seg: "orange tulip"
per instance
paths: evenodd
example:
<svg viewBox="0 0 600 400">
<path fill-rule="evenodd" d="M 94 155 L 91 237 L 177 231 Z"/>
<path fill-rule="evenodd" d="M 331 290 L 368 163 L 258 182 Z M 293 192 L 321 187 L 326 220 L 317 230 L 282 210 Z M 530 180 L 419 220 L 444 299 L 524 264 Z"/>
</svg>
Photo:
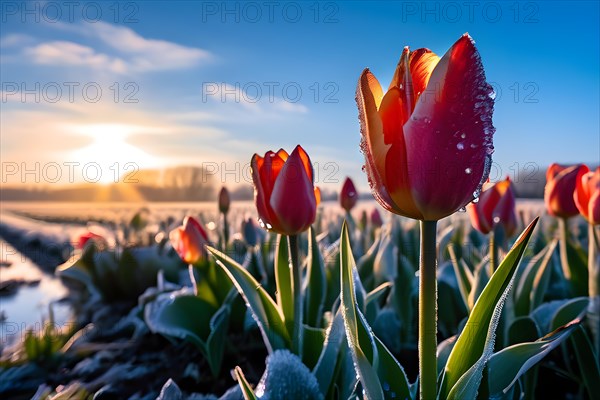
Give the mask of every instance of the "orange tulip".
<svg viewBox="0 0 600 400">
<path fill-rule="evenodd" d="M 576 189 L 574 193 L 574 201 L 577 208 L 581 214 L 590 224 L 595 225 L 600 224 L 600 166 L 593 172 L 586 172 L 584 168 L 580 168 L 576 180 Z"/>
<path fill-rule="evenodd" d="M 544 194 L 544 199 L 548 213 L 556 217 L 567 218 L 579 214 L 579 210 L 575 204 L 574 198 L 574 194 L 576 186 L 577 177 L 580 172 L 587 173 L 590 169 L 582 164 L 565 167 L 555 163 L 548 168 L 546 175 L 546 184 Z"/>
<path fill-rule="evenodd" d="M 306 230 L 315 220 L 317 204 L 315 190 L 313 183 L 313 169 L 308 155 L 299 144 L 290 155 L 282 149 L 276 152 L 268 151 L 263 158 L 255 153 L 251 161 L 256 206 L 259 216 L 259 221 L 262 227 L 280 234 L 294 235 Z"/>
<path fill-rule="evenodd" d="M 348 176 L 343 185 L 342 189 L 340 193 L 340 203 L 342 208 L 348 212 L 356 205 L 358 198 L 358 194 L 352 180 Z"/>
<path fill-rule="evenodd" d="M 513 235 L 516 229 L 515 198 L 510 179 L 507 176 L 506 180 L 498 182 L 482 192 L 478 202 L 470 204 L 467 208 L 473 225 L 476 229 L 485 234 L 489 233 L 496 224 L 501 224 L 508 238 Z"/>
<path fill-rule="evenodd" d="M 169 236 L 172 245 L 182 260 L 189 264 L 194 264 L 207 258 L 207 252 L 205 248 L 205 245 L 209 244 L 208 237 L 201 225 L 194 217 L 186 216 L 183 222 L 183 225 L 171 231 Z"/>
<path fill-rule="evenodd" d="M 219 193 L 218 203 L 219 209 L 221 213 L 225 214 L 229 211 L 230 203 L 230 196 L 228 190 L 224 187 L 222 187 Z"/>
<path fill-rule="evenodd" d="M 375 76 L 365 68 L 358 83 L 357 98 L 362 137 L 361 146 L 366 160 L 365 168 L 374 197 L 386 209 L 397 214 L 420 220 L 438 220 L 459 210 L 479 195 L 481 187 L 488 177 L 493 150 L 492 137 L 495 130 L 492 124 L 494 97 L 492 88 L 486 81 L 480 57 L 471 38 L 465 33 L 441 59 L 427 48 L 412 51 L 405 47 L 389 88 L 385 94 Z"/>
</svg>

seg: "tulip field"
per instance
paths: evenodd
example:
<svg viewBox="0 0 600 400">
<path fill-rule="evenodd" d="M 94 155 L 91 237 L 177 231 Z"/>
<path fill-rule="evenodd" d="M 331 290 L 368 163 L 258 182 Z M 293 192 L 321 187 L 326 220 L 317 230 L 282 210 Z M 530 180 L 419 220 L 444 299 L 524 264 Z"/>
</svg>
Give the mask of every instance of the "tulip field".
<svg viewBox="0 0 600 400">
<path fill-rule="evenodd" d="M 486 80 L 483 62 L 471 38 L 465 34 L 441 57 L 427 49 L 404 49 L 387 92 L 368 68 L 357 79 L 356 103 L 361 135 L 355 139 L 365 158 L 364 169 L 375 201 L 362 199 L 350 178 L 340 183 L 338 201 L 322 201 L 308 150 L 300 144 L 292 149 L 255 149 L 251 161 L 254 203 L 242 206 L 231 199 L 225 186 L 208 209 L 155 214 L 151 208 L 139 211 L 125 222 L 107 216 L 94 221 L 96 229 L 72 216 L 29 214 L 36 219 L 90 227 L 77 238 L 73 255 L 54 271 L 67 287 L 74 312 L 73 323 L 57 328 L 50 314 L 42 330 L 30 331 L 2 350 L 0 361 L 0 391 L 4 398 L 66 399 L 308 399 L 335 400 L 358 399 L 600 399 L 600 170 L 583 165 L 551 165 L 547 172 L 544 203 L 536 206 L 516 199 L 510 178 L 489 182 L 490 165 L 494 150 L 494 92 Z"/>
</svg>

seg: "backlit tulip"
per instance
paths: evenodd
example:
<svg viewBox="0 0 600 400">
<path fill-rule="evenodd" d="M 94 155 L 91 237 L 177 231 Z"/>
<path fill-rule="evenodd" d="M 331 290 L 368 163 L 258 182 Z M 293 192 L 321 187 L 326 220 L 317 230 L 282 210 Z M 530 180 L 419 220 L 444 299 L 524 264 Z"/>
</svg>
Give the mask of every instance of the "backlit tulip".
<svg viewBox="0 0 600 400">
<path fill-rule="evenodd" d="M 584 168 L 581 168 L 578 173 L 576 181 L 576 189 L 574 193 L 574 201 L 576 206 L 583 217 L 591 224 L 596 225 L 600 224 L 600 166 L 594 172 L 590 171 L 586 172 Z"/>
<path fill-rule="evenodd" d="M 220 213 L 226 214 L 229 210 L 230 206 L 230 196 L 228 190 L 224 187 L 222 187 L 219 193 L 218 204 Z"/>
<path fill-rule="evenodd" d="M 340 203 L 342 208 L 348 212 L 356 205 L 358 198 L 358 194 L 352 180 L 348 176 L 343 185 L 342 189 L 340 193 Z"/>
<path fill-rule="evenodd" d="M 512 236 L 516 229 L 515 198 L 510 179 L 507 176 L 506 180 L 498 182 L 482 192 L 477 203 L 471 204 L 467 207 L 473 226 L 484 234 L 488 234 L 493 229 L 494 225 L 499 224 L 503 227 L 507 236 Z"/>
<path fill-rule="evenodd" d="M 80 235 L 78 239 L 78 248 L 83 249 L 90 240 L 95 243 L 101 245 L 106 244 L 106 240 L 100 235 L 96 234 L 92 232 L 87 232 L 87 233 Z"/>
<path fill-rule="evenodd" d="M 554 163 L 548 169 L 546 175 L 546 184 L 544 194 L 544 199 L 548 213 L 556 217 L 567 218 L 579 214 L 579 210 L 575 204 L 574 198 L 574 194 L 576 186 L 577 177 L 580 172 L 587 173 L 589 170 L 587 166 L 581 164 L 567 167 Z"/>
<path fill-rule="evenodd" d="M 172 245 L 182 260 L 189 264 L 194 264 L 207 258 L 207 252 L 205 248 L 205 245 L 209 244 L 206 232 L 201 225 L 194 217 L 186 216 L 183 222 L 183 225 L 171 231 L 169 237 Z"/>
<path fill-rule="evenodd" d="M 306 230 L 315 220 L 317 204 L 313 179 L 313 169 L 308 155 L 299 144 L 290 155 L 282 149 L 277 152 L 268 151 L 263 158 L 256 154 L 252 157 L 251 163 L 256 207 L 259 215 L 259 221 L 264 228 L 281 234 L 294 235 Z"/>
<path fill-rule="evenodd" d="M 394 213 L 420 220 L 438 220 L 455 212 L 477 197 L 481 187 L 488 177 L 493 149 L 492 138 L 494 131 L 492 120 L 494 92 L 486 80 L 480 57 L 471 38 L 465 33 L 441 59 L 427 48 L 412 51 L 405 47 L 388 90 L 384 92 L 376 78 L 368 69 L 364 70 L 359 80 L 356 97 L 361 125 L 361 147 L 366 159 L 365 168 L 374 196 L 383 207 Z"/>
</svg>

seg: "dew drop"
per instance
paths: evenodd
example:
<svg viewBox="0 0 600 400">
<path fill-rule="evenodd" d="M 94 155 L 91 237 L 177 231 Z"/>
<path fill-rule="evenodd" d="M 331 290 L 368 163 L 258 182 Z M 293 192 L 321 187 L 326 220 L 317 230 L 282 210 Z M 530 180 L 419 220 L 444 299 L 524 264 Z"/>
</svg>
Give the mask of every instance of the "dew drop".
<svg viewBox="0 0 600 400">
<path fill-rule="evenodd" d="M 465 171 L 466 174 L 471 174 L 472 170 L 471 168 L 466 168 Z"/>
<path fill-rule="evenodd" d="M 500 218 L 497 216 L 493 218 L 494 223 L 496 223 L 496 224 L 500 222 Z"/>
<path fill-rule="evenodd" d="M 463 139 L 467 138 L 466 137 L 466 133 L 463 133 L 459 136 Z"/>
<path fill-rule="evenodd" d="M 462 206 L 464 207 L 461 207 L 458 211 L 462 213 L 466 212 L 466 207 Z"/>
<path fill-rule="evenodd" d="M 423 119 L 424 123 L 428 124 L 432 122 L 431 121 L 429 118 L 426 117 Z"/>
<path fill-rule="evenodd" d="M 463 150 L 464 148 L 464 143 L 462 142 L 458 142 L 456 146 L 458 150 Z"/>
<path fill-rule="evenodd" d="M 479 202 L 479 197 L 477 197 L 473 199 L 474 200 L 471 202 L 475 204 Z"/>
<path fill-rule="evenodd" d="M 489 99 L 490 97 L 493 101 L 496 97 L 496 92 L 494 90 L 491 90 L 490 94 L 489 92 Z"/>
</svg>

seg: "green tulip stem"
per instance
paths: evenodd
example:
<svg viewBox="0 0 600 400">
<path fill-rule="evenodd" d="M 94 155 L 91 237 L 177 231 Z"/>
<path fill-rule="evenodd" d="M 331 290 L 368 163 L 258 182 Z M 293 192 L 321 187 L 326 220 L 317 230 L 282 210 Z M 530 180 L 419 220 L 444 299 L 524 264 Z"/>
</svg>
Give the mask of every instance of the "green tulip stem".
<svg viewBox="0 0 600 400">
<path fill-rule="evenodd" d="M 189 264 L 188 267 L 189 276 L 191 281 L 194 295 L 197 296 L 198 294 L 197 284 L 194 272 L 194 266 L 191 264 Z"/>
<path fill-rule="evenodd" d="M 437 221 L 420 221 L 420 263 L 419 296 L 419 339 L 418 346 L 419 360 L 420 400 L 435 400 L 437 391 L 437 360 L 436 356 L 437 348 L 437 291 L 436 268 L 436 231 Z"/>
<path fill-rule="evenodd" d="M 288 235 L 289 260 L 289 264 L 292 271 L 292 286 L 294 302 L 294 314 L 292 338 L 292 351 L 302 358 L 303 334 L 303 312 L 302 277 L 302 273 L 301 266 L 299 262 L 299 256 L 298 235 Z"/>
<path fill-rule="evenodd" d="M 568 254 L 567 247 L 568 249 L 568 239 L 569 235 L 568 228 L 568 220 L 565 218 L 558 218 L 559 232 L 560 238 L 559 236 L 560 256 L 561 264 L 564 276 L 570 283 L 571 279 L 571 273 L 569 265 Z"/>
</svg>

